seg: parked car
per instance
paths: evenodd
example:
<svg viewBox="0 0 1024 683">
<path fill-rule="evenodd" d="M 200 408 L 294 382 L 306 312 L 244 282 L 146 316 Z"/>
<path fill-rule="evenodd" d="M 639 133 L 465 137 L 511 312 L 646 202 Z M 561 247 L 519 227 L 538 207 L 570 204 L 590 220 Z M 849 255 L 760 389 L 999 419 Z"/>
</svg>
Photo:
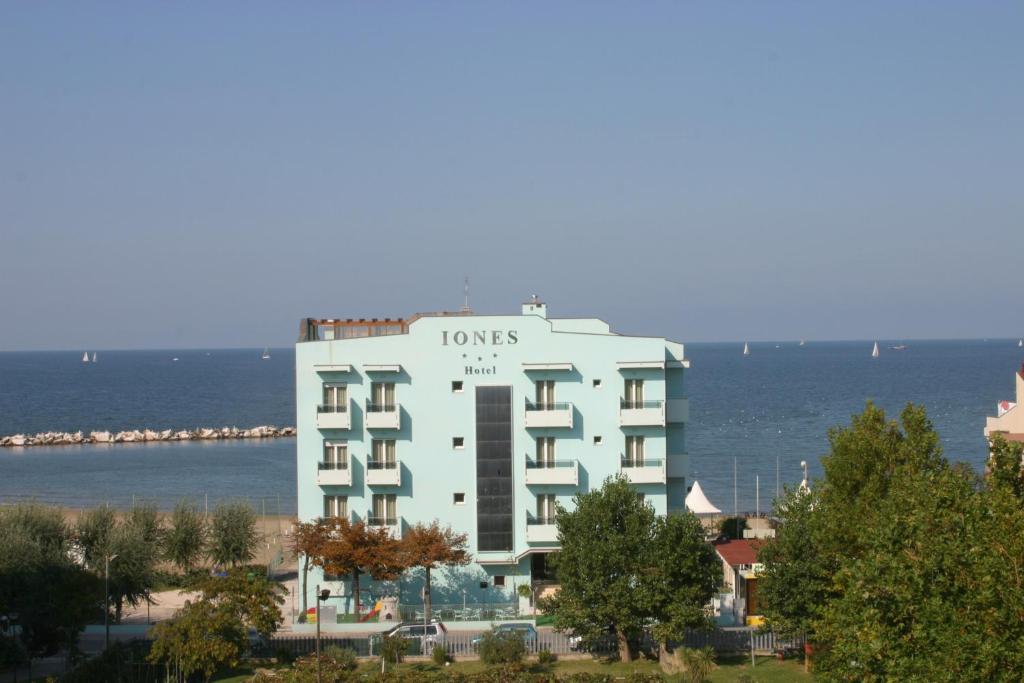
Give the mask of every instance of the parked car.
<svg viewBox="0 0 1024 683">
<path fill-rule="evenodd" d="M 510 622 L 497 625 L 493 629 L 494 635 L 513 634 L 517 634 L 522 638 L 527 650 L 531 652 L 535 651 L 538 639 L 538 634 L 536 629 L 532 624 L 526 623 L 522 623 Z M 471 644 L 474 650 L 479 646 L 483 639 L 484 634 L 480 634 L 471 639 Z"/>
<path fill-rule="evenodd" d="M 383 637 L 397 637 L 409 641 L 414 641 L 420 643 L 422 654 L 429 654 L 435 645 L 443 642 L 447 632 L 446 626 L 439 619 L 435 619 L 426 624 L 419 622 L 404 622 L 397 625 L 377 636 L 374 640 L 379 640 Z"/>
</svg>

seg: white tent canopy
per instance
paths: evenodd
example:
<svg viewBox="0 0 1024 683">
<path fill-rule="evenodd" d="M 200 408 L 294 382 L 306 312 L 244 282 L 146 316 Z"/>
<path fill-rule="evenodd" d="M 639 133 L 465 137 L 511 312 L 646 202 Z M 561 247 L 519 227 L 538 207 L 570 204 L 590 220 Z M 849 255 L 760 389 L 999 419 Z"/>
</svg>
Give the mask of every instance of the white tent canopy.
<svg viewBox="0 0 1024 683">
<path fill-rule="evenodd" d="M 696 514 L 716 514 L 721 513 L 721 510 L 714 506 L 707 498 L 703 492 L 698 482 L 695 480 L 685 500 L 685 505 L 687 509 Z"/>
</svg>

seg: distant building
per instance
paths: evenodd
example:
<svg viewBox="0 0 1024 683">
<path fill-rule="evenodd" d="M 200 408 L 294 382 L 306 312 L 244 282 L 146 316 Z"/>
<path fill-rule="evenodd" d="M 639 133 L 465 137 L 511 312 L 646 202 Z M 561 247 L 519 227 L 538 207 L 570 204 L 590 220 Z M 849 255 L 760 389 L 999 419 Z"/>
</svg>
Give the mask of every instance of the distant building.
<svg viewBox="0 0 1024 683">
<path fill-rule="evenodd" d="M 997 417 L 986 417 L 986 423 L 983 434 L 989 439 L 998 434 L 1007 440 L 1024 442 L 1024 408 L 1019 407 L 1024 401 L 1024 364 L 1021 369 L 1015 375 L 1016 402 L 1000 401 L 997 405 Z"/>
<path fill-rule="evenodd" d="M 298 514 L 303 522 L 323 516 L 341 516 L 386 528 L 397 538 L 413 524 L 438 521 L 468 535 L 471 566 L 434 573 L 434 604 L 514 603 L 517 586 L 542 584 L 551 577 L 544 558 L 557 547 L 556 503 L 571 508 L 573 495 L 596 488 L 609 476 L 624 475 L 659 515 L 684 508 L 688 462 L 684 439 L 689 408 L 684 391 L 684 346 L 661 337 L 619 335 L 600 319 L 550 318 L 544 303 L 534 298 L 516 315 L 476 315 L 468 310 L 383 320 L 304 319 L 296 354 Z M 365 577 L 365 602 L 389 594 L 408 604 L 422 603 L 419 580 L 412 576 L 390 585 L 375 585 Z M 305 591 L 310 598 L 317 582 L 332 590 L 331 602 L 342 612 L 352 610 L 348 581 L 311 570 Z"/>
<path fill-rule="evenodd" d="M 714 543 L 715 550 L 722 563 L 723 585 L 725 592 L 731 595 L 731 605 L 737 624 L 760 625 L 761 621 L 760 610 L 757 595 L 757 575 L 762 566 L 757 562 L 757 553 L 763 542 L 759 539 L 745 539 L 718 541 Z"/>
</svg>

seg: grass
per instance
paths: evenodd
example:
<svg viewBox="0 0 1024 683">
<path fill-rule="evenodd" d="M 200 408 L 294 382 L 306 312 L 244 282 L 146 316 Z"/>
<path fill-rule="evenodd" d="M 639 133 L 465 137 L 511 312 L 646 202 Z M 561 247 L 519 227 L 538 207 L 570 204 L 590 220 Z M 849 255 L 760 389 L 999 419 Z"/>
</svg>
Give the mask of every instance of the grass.
<svg viewBox="0 0 1024 683">
<path fill-rule="evenodd" d="M 729 683 L 739 681 L 745 674 L 755 683 L 788 683 L 792 681 L 812 681 L 813 677 L 803 672 L 802 663 L 797 660 L 778 661 L 771 657 L 758 657 L 755 667 L 751 668 L 749 655 L 719 656 L 717 666 L 712 672 L 709 680 L 713 683 Z M 641 660 L 629 663 L 590 659 L 578 660 L 560 660 L 550 667 L 543 667 L 533 662 L 531 669 L 540 672 L 552 671 L 561 675 L 584 672 L 610 674 L 617 677 L 624 677 L 632 672 L 661 673 L 657 661 Z M 440 667 L 428 661 L 407 662 L 398 666 L 398 671 L 411 671 L 438 672 L 442 670 L 469 674 L 482 671 L 488 668 L 482 662 L 474 660 L 455 661 L 450 667 Z M 255 672 L 246 666 L 213 677 L 215 683 L 245 683 Z M 359 673 L 372 674 L 380 671 L 379 661 L 363 661 L 360 666 Z M 680 677 L 666 677 L 666 681 L 680 681 Z M 395 671 L 394 666 L 389 666 L 388 671 Z"/>
</svg>

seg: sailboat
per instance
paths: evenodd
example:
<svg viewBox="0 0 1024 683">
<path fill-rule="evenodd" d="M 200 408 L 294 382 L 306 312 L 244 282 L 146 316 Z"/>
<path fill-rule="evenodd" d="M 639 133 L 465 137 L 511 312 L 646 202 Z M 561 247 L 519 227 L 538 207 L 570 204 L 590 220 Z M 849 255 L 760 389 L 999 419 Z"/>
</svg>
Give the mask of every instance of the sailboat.
<svg viewBox="0 0 1024 683">
<path fill-rule="evenodd" d="M 805 340 L 801 339 L 799 342 L 799 346 L 801 346 L 801 347 L 805 345 Z"/>
<path fill-rule="evenodd" d="M 91 361 L 92 363 L 96 363 L 97 361 L 97 353 L 95 352 L 93 352 Z"/>
<path fill-rule="evenodd" d="M 748 343 L 744 343 L 743 351 L 743 355 L 745 356 L 749 356 L 750 352 Z"/>
<path fill-rule="evenodd" d="M 1018 347 L 1024 347 L 1024 339 L 1019 339 L 1018 343 Z"/>
<path fill-rule="evenodd" d="M 872 358 L 878 358 L 880 354 L 879 349 L 879 347 L 877 341 L 874 344 L 873 349 L 871 355 Z"/>
<path fill-rule="evenodd" d="M 271 358 L 269 350 L 269 347 L 266 347 L 262 353 L 261 358 L 261 359 L 266 360 Z"/>
<path fill-rule="evenodd" d="M 89 361 L 89 357 L 88 352 L 84 352 L 83 354 L 82 361 L 84 363 L 88 363 Z"/>
</svg>

